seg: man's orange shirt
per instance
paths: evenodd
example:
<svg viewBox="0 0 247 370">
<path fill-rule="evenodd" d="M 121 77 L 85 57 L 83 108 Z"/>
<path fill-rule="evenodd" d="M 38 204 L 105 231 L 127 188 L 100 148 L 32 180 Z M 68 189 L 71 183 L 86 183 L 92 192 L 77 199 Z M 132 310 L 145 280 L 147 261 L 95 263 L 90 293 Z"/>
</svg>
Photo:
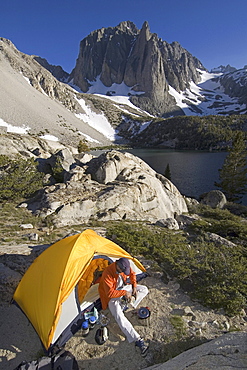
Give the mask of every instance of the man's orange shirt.
<svg viewBox="0 0 247 370">
<path fill-rule="evenodd" d="M 126 291 L 126 290 L 116 290 L 119 275 L 121 275 L 123 279 L 123 280 L 125 284 L 128 277 L 128 276 L 123 273 L 118 274 L 116 268 L 116 262 L 110 264 L 103 272 L 99 285 L 99 291 L 102 307 L 103 310 L 107 308 L 109 301 L 113 298 L 118 298 L 125 295 Z M 130 268 L 130 276 L 129 274 L 130 281 L 134 288 L 137 284 L 136 281 L 136 275 L 134 271 Z"/>
</svg>

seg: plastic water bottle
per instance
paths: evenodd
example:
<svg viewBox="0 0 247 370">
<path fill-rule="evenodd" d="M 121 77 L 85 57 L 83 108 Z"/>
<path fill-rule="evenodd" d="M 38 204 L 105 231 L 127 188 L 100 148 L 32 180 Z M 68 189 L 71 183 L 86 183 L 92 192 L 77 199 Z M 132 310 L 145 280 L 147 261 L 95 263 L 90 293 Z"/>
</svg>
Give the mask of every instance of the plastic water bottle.
<svg viewBox="0 0 247 370">
<path fill-rule="evenodd" d="M 85 337 L 88 335 L 89 331 L 89 324 L 87 320 L 85 321 L 83 321 L 82 324 L 82 336 Z"/>
<path fill-rule="evenodd" d="M 95 316 L 90 316 L 89 319 L 89 328 L 90 330 L 93 329 L 96 323 L 96 321 L 97 321 Z"/>
<path fill-rule="evenodd" d="M 108 331 L 107 327 L 103 327 L 102 330 L 103 328 L 103 340 L 106 341 L 107 341 L 108 337 Z"/>
</svg>

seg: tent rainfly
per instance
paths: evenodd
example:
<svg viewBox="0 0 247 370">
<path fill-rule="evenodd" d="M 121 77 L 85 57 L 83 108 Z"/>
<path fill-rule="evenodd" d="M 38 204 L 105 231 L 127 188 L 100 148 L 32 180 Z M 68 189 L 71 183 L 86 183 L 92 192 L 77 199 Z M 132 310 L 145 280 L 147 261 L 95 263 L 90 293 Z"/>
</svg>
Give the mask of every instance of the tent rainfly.
<svg viewBox="0 0 247 370">
<path fill-rule="evenodd" d="M 137 280 L 145 276 L 145 269 L 141 263 L 118 245 L 111 241 L 99 235 L 92 230 L 88 229 L 83 232 L 63 239 L 50 246 L 40 255 L 35 260 L 25 273 L 14 294 L 13 299 L 31 322 L 47 352 L 51 353 L 54 348 L 60 348 L 76 331 L 80 329 L 83 318 L 83 313 L 100 304 L 98 289 L 98 279 L 103 270 L 111 263 L 122 257 L 128 258 L 134 271 L 136 272 Z"/>
</svg>

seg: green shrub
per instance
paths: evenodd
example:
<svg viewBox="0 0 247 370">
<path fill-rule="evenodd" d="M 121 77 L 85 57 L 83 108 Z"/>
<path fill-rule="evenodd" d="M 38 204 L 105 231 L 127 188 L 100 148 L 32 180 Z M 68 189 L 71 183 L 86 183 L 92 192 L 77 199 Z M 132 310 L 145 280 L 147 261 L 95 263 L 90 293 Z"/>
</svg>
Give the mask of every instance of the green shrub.
<svg viewBox="0 0 247 370">
<path fill-rule="evenodd" d="M 210 208 L 205 206 L 200 208 L 200 214 L 203 218 L 203 219 L 196 221 L 190 226 L 190 230 L 193 230 L 200 233 L 206 232 L 210 232 L 215 233 L 236 243 L 242 244 L 246 244 L 247 238 L 247 223 L 245 219 L 241 219 L 240 217 L 233 214 L 228 210 L 223 210 Z"/>
<path fill-rule="evenodd" d="M 80 140 L 78 146 L 78 152 L 80 153 L 85 152 L 89 152 L 90 150 L 90 148 L 86 139 L 82 139 L 84 140 Z"/>
<path fill-rule="evenodd" d="M 56 161 L 53 167 L 52 168 L 52 174 L 57 183 L 63 183 L 64 179 L 64 169 L 62 165 L 62 160 L 58 155 L 56 158 Z"/>
<path fill-rule="evenodd" d="M 246 282 L 247 280 L 247 263 L 246 254 L 243 248 L 238 246 L 232 247 L 222 245 L 217 247 L 214 243 L 208 243 L 204 242 L 195 242 L 193 247 L 197 249 L 197 256 L 191 263 L 193 274 L 189 277 L 193 282 L 194 292 L 193 290 L 193 295 L 201 301 L 205 305 L 214 308 L 224 308 L 227 314 L 233 315 L 239 312 L 246 304 L 247 290 Z"/>
<path fill-rule="evenodd" d="M 10 160 L 7 156 L 0 155 L 0 201 L 11 200 L 17 199 L 30 196 L 43 186 L 43 176 L 37 169 L 37 164 L 33 158 L 25 159 L 18 157 L 14 160 Z"/>
<path fill-rule="evenodd" d="M 244 246 L 229 247 L 229 245 L 223 245 L 219 246 L 207 240 L 206 235 L 194 236 L 193 240 L 187 240 L 185 235 L 180 232 L 176 232 L 158 227 L 148 227 L 138 223 L 120 222 L 107 227 L 107 237 L 113 240 L 125 249 L 131 254 L 136 256 L 141 255 L 156 262 L 167 277 L 177 278 L 180 282 L 182 286 L 186 286 L 192 296 L 198 299 L 202 304 L 215 309 L 223 308 L 227 314 L 232 315 L 238 314 L 242 308 L 246 306 L 247 290 L 247 259 L 246 250 Z M 223 212 L 221 216 L 216 212 L 219 219 L 226 221 L 227 212 Z M 208 227 L 208 222 L 202 220 L 201 224 L 204 228 Z M 235 222 L 235 215 L 231 216 Z"/>
<path fill-rule="evenodd" d="M 170 317 L 170 321 L 174 328 L 176 332 L 176 336 L 179 338 L 185 335 L 186 333 L 186 329 L 185 324 L 182 318 L 183 317 L 181 317 L 177 315 L 173 315 Z"/>
</svg>

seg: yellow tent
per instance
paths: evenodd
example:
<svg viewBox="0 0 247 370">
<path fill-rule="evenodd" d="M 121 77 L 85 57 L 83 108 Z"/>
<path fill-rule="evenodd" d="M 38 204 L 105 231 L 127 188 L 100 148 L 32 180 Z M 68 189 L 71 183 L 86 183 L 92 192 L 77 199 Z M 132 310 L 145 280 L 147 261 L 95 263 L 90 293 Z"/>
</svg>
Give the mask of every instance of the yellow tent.
<svg viewBox="0 0 247 370">
<path fill-rule="evenodd" d="M 81 233 L 63 239 L 50 246 L 36 259 L 26 272 L 16 290 L 13 299 L 27 316 L 38 334 L 45 348 L 48 352 L 56 345 L 63 345 L 80 327 L 82 320 L 83 312 L 95 303 L 99 299 L 97 278 L 107 265 L 122 257 L 130 259 L 131 266 L 138 275 L 144 273 L 145 269 L 140 262 L 112 241 L 100 236 L 92 230 L 88 229 Z"/>
</svg>

